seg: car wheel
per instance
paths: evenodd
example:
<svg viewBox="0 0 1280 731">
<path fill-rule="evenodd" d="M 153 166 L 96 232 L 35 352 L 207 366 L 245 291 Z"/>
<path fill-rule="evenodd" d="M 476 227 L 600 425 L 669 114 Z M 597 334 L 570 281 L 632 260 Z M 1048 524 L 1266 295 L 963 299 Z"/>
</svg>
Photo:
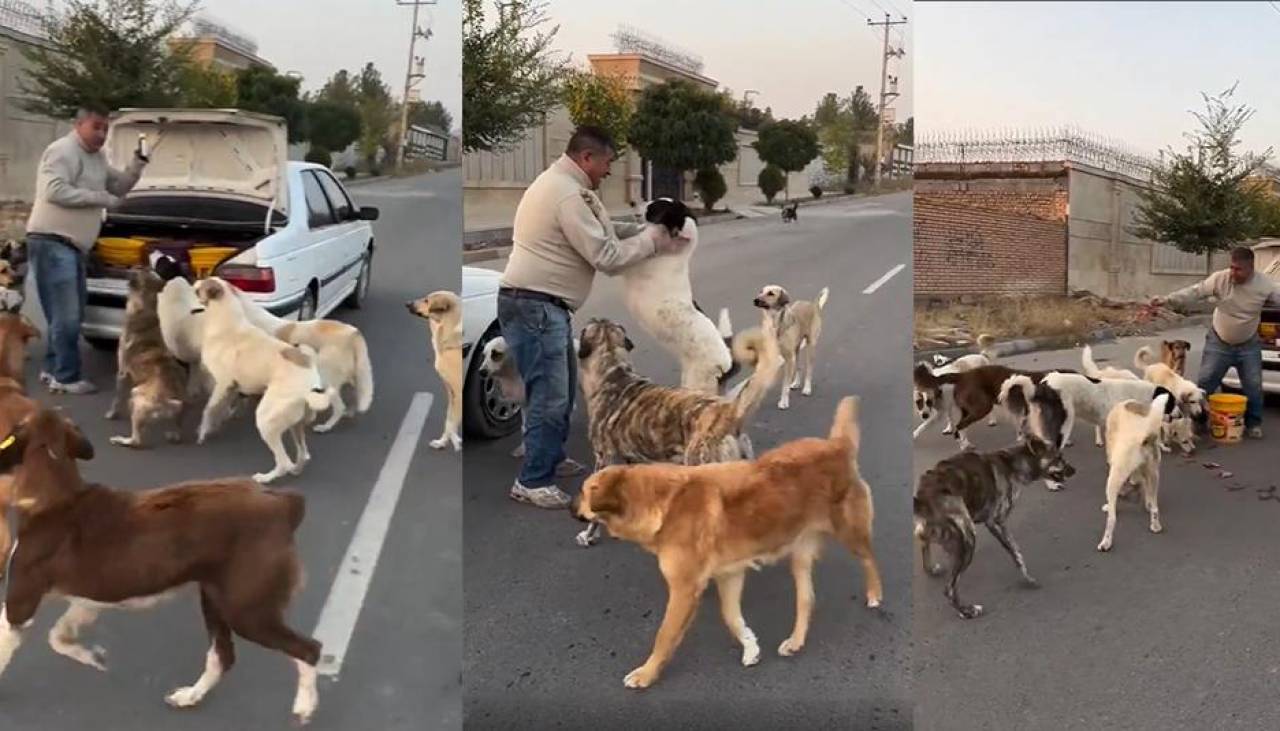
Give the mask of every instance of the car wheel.
<svg viewBox="0 0 1280 731">
<path fill-rule="evenodd" d="M 318 297 L 316 288 L 309 286 L 297 312 L 297 320 L 301 322 L 315 319 L 318 307 Z"/>
<path fill-rule="evenodd" d="M 499 331 L 495 322 L 476 344 L 465 378 L 463 392 L 463 411 L 464 431 L 467 436 L 483 439 L 496 439 L 512 434 L 520 429 L 522 420 L 520 406 L 504 399 L 496 381 L 480 372 L 481 354 L 487 342 L 498 335 Z"/>
<path fill-rule="evenodd" d="M 90 346 L 96 350 L 104 352 L 111 352 L 118 350 L 119 341 L 113 338 L 91 337 L 86 336 L 84 339 Z"/>
<path fill-rule="evenodd" d="M 372 250 L 365 255 L 362 263 L 355 288 L 343 303 L 345 307 L 352 309 L 362 309 L 370 287 Z"/>
</svg>

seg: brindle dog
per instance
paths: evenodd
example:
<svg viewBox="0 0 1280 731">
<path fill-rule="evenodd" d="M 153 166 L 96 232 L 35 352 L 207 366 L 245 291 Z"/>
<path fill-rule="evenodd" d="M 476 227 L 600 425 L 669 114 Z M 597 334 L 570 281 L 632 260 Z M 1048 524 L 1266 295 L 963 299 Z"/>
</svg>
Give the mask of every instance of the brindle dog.
<svg viewBox="0 0 1280 731">
<path fill-rule="evenodd" d="M 933 563 L 930 544 L 938 543 L 951 557 L 950 573 L 944 595 L 962 618 L 971 619 L 982 614 L 982 606 L 961 604 L 956 586 L 959 575 L 970 565 L 976 546 L 975 523 L 983 523 L 1012 557 L 1028 587 L 1039 587 L 1030 575 L 1020 550 L 1005 525 L 1022 485 L 1047 478 L 1060 482 L 1075 474 L 1075 470 L 1056 449 L 1031 434 L 1023 444 L 990 453 L 965 452 L 940 462 L 921 476 L 913 501 L 916 535 L 922 545 L 922 559 L 926 572 L 936 576 L 942 572 L 942 567 Z"/>
</svg>

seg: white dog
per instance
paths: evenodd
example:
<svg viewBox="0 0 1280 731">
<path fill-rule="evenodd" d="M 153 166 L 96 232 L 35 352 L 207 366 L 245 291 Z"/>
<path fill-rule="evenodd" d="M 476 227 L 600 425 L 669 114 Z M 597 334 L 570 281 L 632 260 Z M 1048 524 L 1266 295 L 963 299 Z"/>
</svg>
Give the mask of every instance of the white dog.
<svg viewBox="0 0 1280 731">
<path fill-rule="evenodd" d="M 1118 404 L 1129 399 L 1148 404 L 1157 396 L 1168 391 L 1147 381 L 1124 379 L 1094 379 L 1081 374 L 1053 372 L 1046 375 L 1041 382 L 1043 388 L 1036 388 L 1027 376 L 1015 376 L 1008 379 L 1002 387 L 1001 401 L 1005 399 L 1010 389 L 1020 388 L 1029 406 L 1028 422 L 1032 432 L 1047 442 L 1062 449 L 1073 444 L 1072 433 L 1077 418 L 1095 426 L 1095 445 L 1104 447 L 1104 429 L 1110 414 Z M 1170 419 L 1181 418 L 1173 402 L 1168 402 L 1169 412 L 1164 415 Z M 1055 395 L 1058 403 L 1052 403 Z"/>
<path fill-rule="evenodd" d="M 238 290 L 234 290 L 244 307 L 248 320 L 257 327 L 285 342 L 297 346 L 310 346 L 317 354 L 317 365 L 325 386 L 333 388 L 332 411 L 328 420 L 313 427 L 316 432 L 328 432 L 346 415 L 363 414 L 371 407 L 374 389 L 373 376 L 366 341 L 358 329 L 349 324 L 334 320 L 293 321 L 276 316 Z M 349 385 L 354 389 L 356 404 L 355 413 L 349 413 L 342 397 L 342 388 Z"/>
<path fill-rule="evenodd" d="M 216 276 L 199 281 L 195 288 L 196 296 L 205 307 L 204 338 L 201 347 L 202 361 L 213 380 L 213 390 L 202 416 L 196 443 L 203 444 L 225 412 L 229 401 L 237 393 L 262 396 L 255 412 L 255 421 L 260 435 L 276 459 L 271 472 L 254 474 L 255 481 L 268 483 L 287 473 L 299 474 L 310 458 L 305 441 L 305 426 L 315 413 L 330 408 L 336 389 L 325 385 L 317 367 L 315 351 L 307 346 L 294 346 L 273 337 L 252 324 L 246 315 L 242 300 L 235 295 L 233 286 Z M 292 435 L 297 449 L 297 461 L 291 460 L 284 446 L 283 436 L 286 431 Z"/>
<path fill-rule="evenodd" d="M 1149 528 L 1152 533 L 1160 533 L 1163 529 L 1159 517 L 1158 494 L 1161 451 L 1158 447 L 1163 416 L 1170 399 L 1169 392 L 1163 392 L 1151 402 L 1127 400 L 1115 405 L 1107 419 L 1106 453 L 1109 469 L 1106 485 L 1106 502 L 1102 508 L 1106 515 L 1104 534 L 1096 549 L 1103 552 L 1111 550 L 1116 520 L 1117 499 L 1121 495 L 1139 489 L 1149 516 Z"/>
<path fill-rule="evenodd" d="M 487 341 L 482 351 L 479 372 L 494 381 L 503 400 L 521 406 L 522 432 L 525 418 L 523 408 L 526 396 L 523 382 L 519 374 L 515 359 L 508 351 L 505 340 L 502 336 L 497 336 Z M 519 458 L 524 456 L 525 450 L 522 440 L 513 451 L 511 456 Z"/>
<path fill-rule="evenodd" d="M 681 387 L 717 395 L 723 379 L 732 371 L 733 363 L 728 341 L 732 334 L 723 332 L 695 305 L 690 278 L 690 261 L 698 244 L 697 225 L 683 202 L 663 198 L 650 202 L 645 208 L 645 220 L 652 226 L 666 226 L 673 236 L 689 240 L 689 244 L 676 253 L 653 256 L 622 271 L 625 303 L 630 313 L 646 332 L 679 360 L 681 368 Z M 727 310 L 721 310 L 721 325 L 729 328 Z"/>
</svg>

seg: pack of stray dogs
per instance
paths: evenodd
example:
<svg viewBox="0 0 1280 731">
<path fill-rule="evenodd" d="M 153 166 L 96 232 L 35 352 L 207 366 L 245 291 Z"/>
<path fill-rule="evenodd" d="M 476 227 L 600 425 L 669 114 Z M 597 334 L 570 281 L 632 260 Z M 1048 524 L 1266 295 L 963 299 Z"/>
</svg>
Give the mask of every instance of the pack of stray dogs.
<svg viewBox="0 0 1280 731">
<path fill-rule="evenodd" d="M 600 317 L 588 320 L 574 341 L 595 469 L 569 507 L 573 516 L 588 525 L 574 537 L 579 546 L 594 546 L 603 533 L 638 545 L 656 557 L 668 589 L 667 608 L 650 657 L 623 678 L 627 688 L 646 688 L 656 682 L 675 652 L 709 582 L 716 581 L 729 633 L 742 648 L 741 665 L 754 666 L 761 658 L 760 642 L 741 614 L 741 596 L 747 570 L 789 559 L 796 586 L 797 606 L 792 632 L 777 648 L 778 655 L 793 656 L 804 647 L 813 608 L 812 568 L 827 537 L 833 537 L 861 563 L 867 606 L 878 607 L 882 600 L 881 580 L 872 545 L 872 492 L 858 471 L 858 398 L 841 399 L 828 437 L 798 439 L 757 455 L 746 430 L 750 422 L 779 380 L 778 409 L 789 409 L 789 392 L 799 388 L 804 396 L 813 394 L 813 374 L 828 290 L 823 287 L 813 300 L 796 299 L 781 285 L 764 286 L 751 301 L 761 315 L 760 325 L 734 334 L 726 308 L 714 323 L 693 299 L 688 262 L 697 247 L 697 224 L 686 206 L 677 200 L 658 199 L 645 206 L 644 221 L 690 241 L 680 253 L 651 258 L 623 273 L 624 302 L 633 318 L 680 366 L 680 385 L 658 384 L 638 373 L 631 359 L 635 345 L 622 324 Z M 479 367 L 512 403 L 523 405 L 526 394 L 512 353 L 500 335 L 484 343 Z M 738 371 L 750 374 L 733 386 L 728 383 Z"/>
<path fill-rule="evenodd" d="M 193 481 L 149 490 L 121 490 L 84 480 L 78 462 L 93 459 L 95 448 L 72 420 L 28 397 L 24 368 L 28 343 L 41 337 L 38 329 L 20 313 L 0 312 L 0 471 L 6 478 L 0 491 L 0 548 L 6 558 L 4 607 L 0 619 L 0 674 L 9 666 L 40 603 L 60 596 L 69 602 L 47 637 L 55 653 L 100 671 L 107 670 L 105 650 L 83 646 L 80 635 L 106 609 L 149 609 L 195 583 L 210 641 L 203 672 L 194 683 L 175 689 L 164 698 L 175 709 L 197 706 L 235 662 L 234 635 L 282 653 L 292 660 L 298 675 L 292 710 L 296 723 L 309 723 L 318 704 L 317 675 L 321 643 L 290 628 L 284 618 L 304 576 L 294 537 L 305 515 L 305 499 L 299 492 L 262 487 L 283 475 L 300 473 L 309 460 L 305 431 L 326 410 L 330 417 L 312 428 L 328 432 L 342 419 L 369 410 L 373 396 L 372 372 L 365 340 L 356 328 L 333 320 L 289 321 L 277 318 L 223 279 L 208 276 L 192 285 L 169 258 L 157 254 L 150 265 L 130 271 L 124 327 L 119 345 L 115 391 L 107 419 L 130 416 L 130 434 L 110 437 L 111 444 L 138 449 L 150 445 L 152 432 L 162 429 L 170 442 L 182 440 L 181 420 L 188 411 L 202 409 L 197 441 L 202 444 L 246 397 L 260 397 L 254 413 L 257 431 L 276 459 L 272 469 L 251 477 Z M 295 444 L 293 457 L 284 447 L 286 433 Z M 353 405 L 344 400 L 343 389 L 353 390 Z"/>
<path fill-rule="evenodd" d="M 1023 485 L 1043 481 L 1048 489 L 1057 492 L 1076 471 L 1064 458 L 1077 419 L 1094 427 L 1096 447 L 1104 448 L 1109 471 L 1105 487 L 1105 525 L 1097 551 L 1112 550 L 1119 497 L 1140 497 L 1152 533 L 1162 533 L 1158 499 L 1161 456 L 1176 448 L 1189 455 L 1195 448 L 1195 421 L 1207 411 L 1206 394 L 1184 375 L 1190 344 L 1185 340 L 1162 341 L 1159 353 L 1145 345 L 1134 354 L 1135 371 L 1109 366 L 1099 368 L 1088 345 L 1081 352 L 1081 370 L 1031 371 L 998 364 L 994 338 L 984 335 L 977 340 L 981 351 L 950 362 L 918 363 L 913 372 L 915 409 L 921 421 L 912 436 L 918 438 L 931 424 L 946 418 L 944 433 L 955 437 L 962 452 L 939 463 L 919 477 L 913 501 L 916 537 L 920 541 L 924 570 L 935 577 L 944 573 L 944 567 L 933 560 L 932 547 L 940 547 L 950 560 L 943 594 L 954 610 L 965 620 L 982 615 L 983 605 L 962 602 L 956 582 L 972 561 L 976 544 L 976 524 L 983 524 L 1009 554 L 1027 586 L 1038 586 L 1006 523 Z M 1002 419 L 1016 426 L 1015 444 L 993 452 L 976 452 L 965 432 L 983 418 L 993 427 Z"/>
</svg>

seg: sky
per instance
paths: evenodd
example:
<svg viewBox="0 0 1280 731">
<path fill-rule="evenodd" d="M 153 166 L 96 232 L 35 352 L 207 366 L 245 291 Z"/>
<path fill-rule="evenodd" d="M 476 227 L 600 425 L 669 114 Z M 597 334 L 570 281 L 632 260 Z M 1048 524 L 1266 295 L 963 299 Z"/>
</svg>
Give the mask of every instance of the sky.
<svg viewBox="0 0 1280 731">
<path fill-rule="evenodd" d="M 317 90 L 337 70 L 345 68 L 354 72 L 372 60 L 398 100 L 403 94 L 413 9 L 394 0 L 201 0 L 201 10 L 258 41 L 260 55 L 275 65 L 280 72 L 296 71 L 303 75 L 303 90 Z M 424 57 L 426 78 L 418 84 L 423 100 L 440 100 L 453 116 L 455 129 L 461 121 L 461 0 L 438 0 L 438 5 L 421 7 L 419 27 L 432 29 L 432 38 L 418 41 L 414 54 Z"/>
<path fill-rule="evenodd" d="M 915 81 L 921 101 L 916 108 L 920 132 L 1071 125 L 1124 142 L 1134 149 L 1152 154 L 1170 145 L 1182 150 L 1187 145 L 1181 134 L 1197 126 L 1189 110 L 1203 110 L 1200 92 L 1216 93 L 1240 82 L 1233 99 L 1258 110 L 1242 131 L 1242 149 L 1258 151 L 1280 145 L 1280 2 L 1020 3 L 915 3 Z"/>
<path fill-rule="evenodd" d="M 845 96 L 861 83 L 873 97 L 879 92 L 882 31 L 867 27 L 868 16 L 882 21 L 886 8 L 899 20 L 901 11 L 914 18 L 910 0 L 729 0 L 638 0 L 604 3 L 594 0 L 549 0 L 548 14 L 560 27 L 556 45 L 585 66 L 588 54 L 614 52 L 611 35 L 620 23 L 627 23 L 680 48 L 702 55 L 705 65 L 702 73 L 732 90 L 738 99 L 748 89 L 760 92 L 750 97 L 758 108 L 772 107 L 776 118 L 796 118 L 812 112 L 824 94 L 830 91 Z M 891 36 L 908 54 L 902 61 L 890 61 L 890 74 L 898 74 L 900 96 L 895 102 L 898 120 L 906 120 L 912 107 L 911 81 L 912 25 L 896 26 Z"/>
</svg>

